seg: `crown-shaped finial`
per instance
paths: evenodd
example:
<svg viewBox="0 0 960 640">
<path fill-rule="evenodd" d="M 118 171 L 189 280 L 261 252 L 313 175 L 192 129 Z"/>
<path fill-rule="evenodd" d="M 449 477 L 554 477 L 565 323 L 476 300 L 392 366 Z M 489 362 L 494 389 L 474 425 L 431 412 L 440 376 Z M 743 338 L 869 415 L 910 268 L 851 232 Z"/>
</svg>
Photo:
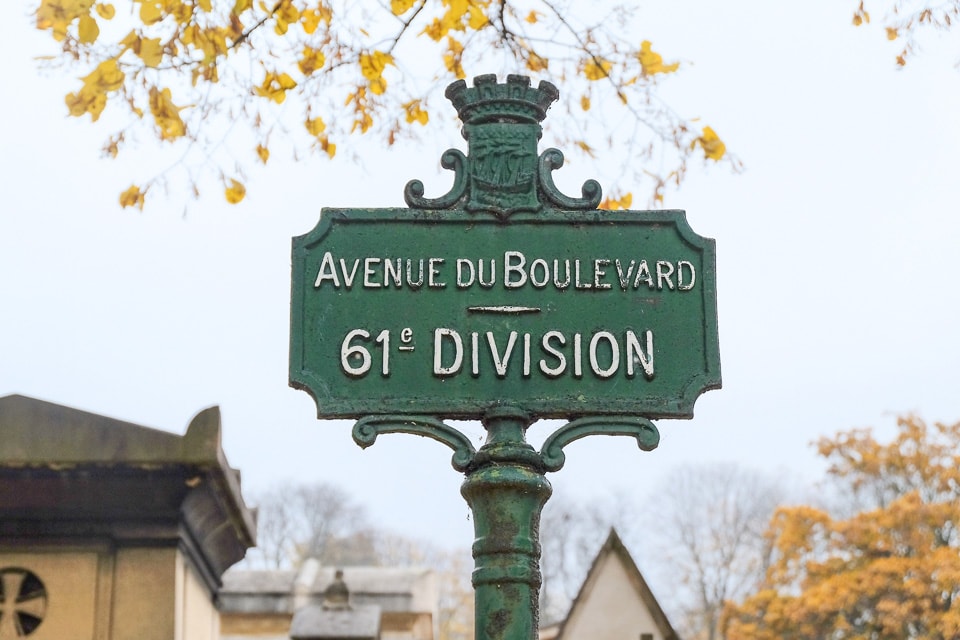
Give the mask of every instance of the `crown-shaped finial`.
<svg viewBox="0 0 960 640">
<path fill-rule="evenodd" d="M 457 110 L 463 124 L 479 124 L 491 122 L 525 123 L 538 124 L 546 117 L 546 112 L 550 105 L 559 98 L 559 92 L 556 86 L 546 81 L 541 81 L 537 88 L 533 88 L 529 77 L 517 75 L 508 75 L 506 83 L 498 84 L 494 74 L 475 76 L 473 88 L 468 88 L 462 79 L 448 86 L 445 95 Z"/>
<path fill-rule="evenodd" d="M 445 94 L 456 109 L 463 124 L 461 133 L 468 144 L 468 154 L 452 148 L 443 154 L 440 166 L 455 171 L 456 178 L 450 192 L 438 198 L 425 198 L 422 181 L 410 180 L 404 191 L 404 199 L 411 208 L 436 210 L 460 207 L 471 213 L 490 212 L 503 221 L 518 213 L 536 214 L 544 209 L 587 210 L 597 208 L 603 190 L 594 179 L 583 184 L 581 199 L 565 196 L 556 187 L 550 173 L 563 165 L 563 155 L 558 149 L 548 149 L 538 157 L 537 148 L 547 110 L 559 97 L 559 90 L 551 82 L 543 81 L 534 89 L 528 76 L 509 75 L 505 83 L 498 83 L 495 74 L 477 76 L 471 89 L 461 79 L 448 86 Z"/>
</svg>

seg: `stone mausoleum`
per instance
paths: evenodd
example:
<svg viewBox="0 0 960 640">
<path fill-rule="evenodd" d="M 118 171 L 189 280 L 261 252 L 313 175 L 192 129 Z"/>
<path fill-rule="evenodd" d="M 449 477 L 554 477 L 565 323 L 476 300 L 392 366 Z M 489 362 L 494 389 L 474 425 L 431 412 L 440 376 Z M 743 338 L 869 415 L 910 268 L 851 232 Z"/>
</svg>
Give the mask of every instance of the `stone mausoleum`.
<svg viewBox="0 0 960 640">
<path fill-rule="evenodd" d="M 221 446 L 220 411 L 214 407 L 198 413 L 182 436 L 26 397 L 13 395 L 0 399 L 0 640 L 288 640 L 434 640 L 439 598 L 435 571 L 427 569 L 372 567 L 327 568 L 309 560 L 296 570 L 254 571 L 237 567 L 227 572 L 255 543 L 255 514 L 242 500 L 239 473 L 228 464 Z"/>
<path fill-rule="evenodd" d="M 433 640 L 438 612 L 439 595 L 436 573 L 430 569 L 375 567 L 345 567 L 341 569 L 320 566 L 315 560 L 308 560 L 297 570 L 245 570 L 236 568 L 226 572 L 220 596 L 222 640 L 429 640 Z"/>
<path fill-rule="evenodd" d="M 223 573 L 255 543 L 255 518 L 241 497 L 239 472 L 229 466 L 221 448 L 220 410 L 211 407 L 195 416 L 183 437 L 22 396 L 11 395 L 0 400 L 0 640 L 28 637 L 32 640 L 219 640 L 220 616 L 216 604 Z"/>
</svg>

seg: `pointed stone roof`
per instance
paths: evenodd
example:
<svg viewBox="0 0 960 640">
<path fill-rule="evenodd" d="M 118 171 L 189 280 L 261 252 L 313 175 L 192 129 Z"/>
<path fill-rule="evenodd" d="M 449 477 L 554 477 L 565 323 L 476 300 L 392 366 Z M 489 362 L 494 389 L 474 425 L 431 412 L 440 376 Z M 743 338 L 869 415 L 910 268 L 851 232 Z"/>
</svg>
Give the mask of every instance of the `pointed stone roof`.
<svg viewBox="0 0 960 640">
<path fill-rule="evenodd" d="M 591 612 L 600 612 L 607 624 L 614 628 L 622 621 L 624 625 L 636 624 L 638 620 L 646 617 L 652 626 L 650 630 L 658 640 L 680 640 L 646 582 L 629 552 L 624 545 L 615 530 L 611 529 L 607 539 L 595 558 L 581 587 L 571 606 L 567 616 L 560 625 L 555 636 L 556 640 L 580 640 L 588 637 L 592 639 L 606 637 L 596 628 L 591 629 L 589 635 L 583 635 L 579 622 Z M 604 585 L 604 578 L 620 572 L 633 592 L 624 594 L 612 579 Z M 632 628 L 612 631 L 616 637 L 639 638 L 637 629 Z M 642 605 L 649 616 L 640 616 L 636 606 L 630 605 Z M 616 600 L 603 590 L 617 588 Z"/>
</svg>

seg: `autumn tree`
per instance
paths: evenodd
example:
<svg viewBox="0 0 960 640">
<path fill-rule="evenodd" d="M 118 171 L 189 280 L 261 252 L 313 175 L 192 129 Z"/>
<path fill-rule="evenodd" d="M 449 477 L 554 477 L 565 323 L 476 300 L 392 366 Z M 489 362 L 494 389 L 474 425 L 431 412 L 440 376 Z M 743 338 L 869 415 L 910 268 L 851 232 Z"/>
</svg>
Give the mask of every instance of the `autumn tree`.
<svg viewBox="0 0 960 640">
<path fill-rule="evenodd" d="M 328 159 L 343 155 L 351 135 L 375 136 L 385 145 L 420 137 L 430 119 L 452 118 L 452 109 L 442 103 L 443 86 L 454 80 L 483 73 L 526 73 L 535 79 L 562 81 L 562 113 L 553 129 L 555 142 L 591 158 L 598 148 L 617 146 L 625 167 L 639 167 L 623 178 L 645 183 L 653 201 L 660 200 L 667 185 L 679 185 L 694 157 L 737 165 L 714 130 L 676 113 L 658 98 L 658 82 L 683 67 L 674 54 L 664 58 L 639 26 L 630 4 L 576 3 L 571 0 L 400 0 L 373 2 L 342 0 L 124 0 L 39 0 L 35 23 L 58 43 L 59 51 L 44 58 L 47 65 L 63 67 L 81 77 L 65 96 L 66 108 L 72 116 L 106 120 L 112 130 L 103 146 L 105 156 L 118 157 L 158 145 L 180 147 L 176 168 L 148 177 L 121 193 L 121 205 L 143 208 L 148 195 L 183 178 L 195 194 L 211 179 L 222 183 L 228 202 L 242 201 L 251 166 L 268 163 L 276 151 L 298 159 L 311 152 Z M 630 197 L 615 190 L 606 206 L 630 206 Z"/>
<path fill-rule="evenodd" d="M 881 12 L 879 23 L 883 26 L 886 39 L 899 42 L 895 59 L 897 64 L 902 67 L 919 51 L 921 39 L 927 34 L 949 31 L 956 23 L 960 22 L 960 0 L 948 0 L 940 2 L 928 2 L 924 0 L 861 0 L 855 10 L 852 19 L 855 26 L 863 26 L 871 24 L 870 8 L 879 8 Z"/>
<path fill-rule="evenodd" d="M 762 586 L 738 604 L 731 604 L 724 614 L 728 640 L 765 640 L 799 638 L 828 638 L 836 640 L 951 639 L 960 637 L 960 551 L 960 423 L 929 425 L 913 415 L 898 419 L 896 436 L 886 444 L 878 441 L 870 430 L 855 430 L 818 441 L 819 453 L 830 462 L 828 475 L 831 484 L 861 507 L 849 516 L 833 516 L 824 509 L 807 506 L 781 508 L 772 519 L 768 534 L 775 554 Z"/>
</svg>

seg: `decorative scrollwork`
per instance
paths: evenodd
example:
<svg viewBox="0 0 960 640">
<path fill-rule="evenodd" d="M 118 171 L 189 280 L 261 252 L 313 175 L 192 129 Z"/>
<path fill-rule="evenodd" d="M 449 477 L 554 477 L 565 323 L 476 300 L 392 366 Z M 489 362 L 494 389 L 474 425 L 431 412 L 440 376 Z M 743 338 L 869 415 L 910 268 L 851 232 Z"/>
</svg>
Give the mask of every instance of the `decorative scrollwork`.
<svg viewBox="0 0 960 640">
<path fill-rule="evenodd" d="M 436 418 L 428 416 L 368 416 L 358 420 L 353 429 L 353 439 L 362 449 L 373 445 L 379 434 L 390 433 L 407 433 L 430 438 L 449 446 L 454 452 L 451 463 L 456 471 L 465 471 L 474 458 L 476 450 L 466 435 Z"/>
<path fill-rule="evenodd" d="M 404 188 L 404 200 L 410 208 L 421 209 L 446 209 L 454 207 L 466 193 L 468 183 L 467 160 L 465 155 L 457 149 L 448 149 L 441 157 L 441 166 L 445 169 L 455 171 L 454 182 L 449 192 L 437 198 L 423 198 L 424 186 L 421 180 L 410 180 Z"/>
<path fill-rule="evenodd" d="M 636 437 L 640 450 L 651 451 L 658 446 L 660 437 L 656 426 L 648 419 L 632 416 L 594 416 L 573 420 L 549 436 L 544 442 L 541 449 L 541 456 L 547 471 L 554 472 L 562 468 L 565 461 L 565 455 L 562 450 L 567 444 L 589 435 L 623 435 Z"/>
<path fill-rule="evenodd" d="M 582 198 L 569 197 L 560 192 L 553 181 L 552 172 L 563 166 L 564 160 L 563 154 L 559 149 L 551 148 L 544 151 L 539 157 L 539 178 L 542 194 L 555 206 L 562 209 L 575 210 L 589 210 L 597 208 L 601 201 L 602 195 L 602 186 L 595 180 L 591 179 L 584 182 L 581 191 Z"/>
</svg>

